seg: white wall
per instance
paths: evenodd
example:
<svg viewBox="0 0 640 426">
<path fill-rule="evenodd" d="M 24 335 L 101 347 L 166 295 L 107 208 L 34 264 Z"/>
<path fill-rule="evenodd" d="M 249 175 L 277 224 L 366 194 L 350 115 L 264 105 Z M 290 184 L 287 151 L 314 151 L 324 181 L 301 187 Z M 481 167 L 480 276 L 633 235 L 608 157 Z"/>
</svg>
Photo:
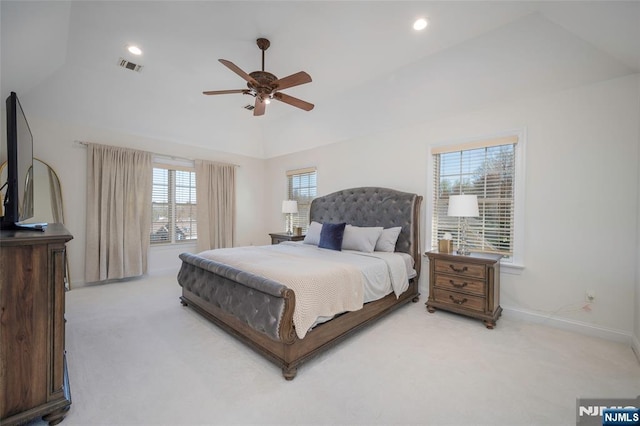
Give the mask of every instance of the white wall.
<svg viewBox="0 0 640 426">
<path fill-rule="evenodd" d="M 34 137 L 34 153 L 56 170 L 62 183 L 67 226 L 75 238 L 69 245 L 72 285 L 82 284 L 84 275 L 86 148 L 73 143 L 78 140 L 133 147 L 162 154 L 238 163 L 237 245 L 268 244 L 268 232 L 281 231 L 284 223 L 279 206 L 286 193 L 285 170 L 315 165 L 318 170 L 319 195 L 355 186 L 384 186 L 427 195 L 427 165 L 430 145 L 491 135 L 514 129 L 527 129 L 525 220 L 525 270 L 519 275 L 503 274 L 501 294 L 505 315 L 521 315 L 562 326 L 585 329 L 611 337 L 634 338 L 637 347 L 640 333 L 640 215 L 638 207 L 640 184 L 638 167 L 640 136 L 640 76 L 635 75 L 561 92 L 444 117 L 426 117 L 423 123 L 266 160 L 237 156 L 94 128 L 65 125 L 29 118 Z M 177 249 L 154 249 L 150 256 L 151 273 L 178 269 L 178 252 L 194 250 L 186 245 Z M 596 299 L 591 312 L 581 310 L 586 289 L 595 290 Z M 424 242 L 430 239 L 425 213 L 431 202 L 426 198 L 423 204 Z M 427 274 L 423 273 L 420 285 L 425 300 Z"/>
<path fill-rule="evenodd" d="M 526 129 L 527 135 L 525 198 L 525 268 L 520 275 L 503 274 L 501 296 L 507 314 L 524 316 L 569 327 L 588 329 L 594 333 L 629 341 L 634 325 L 636 281 L 638 205 L 634 195 L 638 193 L 638 158 L 640 107 L 638 103 L 638 81 L 640 76 L 636 75 L 516 102 L 490 106 L 480 110 L 443 117 L 426 117 L 424 123 L 267 160 L 266 175 L 272 185 L 267 189 L 265 211 L 271 212 L 267 223 L 274 229 L 282 223 L 277 205 L 285 192 L 285 170 L 317 165 L 319 195 L 355 186 L 384 186 L 427 195 L 427 166 L 430 145 L 492 135 L 514 129 Z M 596 291 L 596 300 L 590 312 L 583 310 L 586 289 Z M 424 224 L 424 241 L 430 241 L 430 228 Z M 421 280 L 422 294 L 427 294 L 425 273 Z M 425 196 L 422 216 L 431 204 Z"/>
<path fill-rule="evenodd" d="M 262 222 L 255 217 L 260 215 L 264 201 L 264 161 L 248 157 L 217 152 L 195 147 L 186 146 L 159 140 L 117 133 L 94 128 L 73 126 L 39 120 L 38 117 L 28 116 L 29 124 L 34 137 L 34 155 L 49 164 L 58 174 L 62 187 L 66 226 L 75 238 L 68 244 L 68 251 L 72 286 L 82 285 L 84 281 L 84 266 L 86 191 L 86 147 L 73 141 L 88 141 L 117 146 L 124 146 L 160 154 L 233 163 L 240 166 L 237 170 L 237 212 L 236 245 L 265 244 L 269 242 L 268 235 L 264 235 Z M 149 259 L 150 274 L 174 270 L 177 272 L 180 264 L 178 254 L 184 251 L 195 251 L 195 245 L 188 244 L 171 247 L 153 247 L 150 252 Z M 27 105 L 22 106 L 28 111 Z"/>
</svg>

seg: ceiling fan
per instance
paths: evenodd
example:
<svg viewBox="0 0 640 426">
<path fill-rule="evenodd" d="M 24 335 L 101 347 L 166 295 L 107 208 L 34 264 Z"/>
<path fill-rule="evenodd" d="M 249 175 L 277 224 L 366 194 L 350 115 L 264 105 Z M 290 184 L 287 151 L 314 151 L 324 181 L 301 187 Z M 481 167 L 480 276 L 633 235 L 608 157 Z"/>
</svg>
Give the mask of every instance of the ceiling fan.
<svg viewBox="0 0 640 426">
<path fill-rule="evenodd" d="M 312 110 L 314 105 L 302 100 L 280 92 L 281 90 L 307 83 L 312 81 L 311 77 L 307 73 L 303 71 L 278 79 L 274 74 L 264 71 L 264 63 L 265 51 L 269 48 L 270 44 L 269 40 L 262 38 L 257 38 L 257 45 L 262 51 L 262 70 L 252 72 L 248 74 L 230 61 L 223 59 L 218 59 L 221 63 L 247 81 L 247 89 L 224 90 L 214 91 L 204 91 L 203 94 L 208 95 L 214 95 L 240 93 L 250 95 L 256 98 L 253 115 L 256 116 L 264 115 L 266 105 L 271 99 L 275 99 L 306 111 Z"/>
</svg>

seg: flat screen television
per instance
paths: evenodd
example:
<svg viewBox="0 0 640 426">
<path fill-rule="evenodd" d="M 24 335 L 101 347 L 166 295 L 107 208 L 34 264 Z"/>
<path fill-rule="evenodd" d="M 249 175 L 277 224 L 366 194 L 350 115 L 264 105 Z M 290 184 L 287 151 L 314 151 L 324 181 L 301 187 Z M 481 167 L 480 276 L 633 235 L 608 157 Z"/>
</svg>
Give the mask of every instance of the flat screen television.
<svg viewBox="0 0 640 426">
<path fill-rule="evenodd" d="M 33 169 L 33 138 L 23 110 L 15 92 L 11 92 L 10 96 L 6 99 L 7 153 L 7 172 L 6 193 L 3 201 L 4 215 L 1 221 L 2 229 L 15 229 L 20 228 L 20 223 L 32 218 L 34 214 Z"/>
</svg>

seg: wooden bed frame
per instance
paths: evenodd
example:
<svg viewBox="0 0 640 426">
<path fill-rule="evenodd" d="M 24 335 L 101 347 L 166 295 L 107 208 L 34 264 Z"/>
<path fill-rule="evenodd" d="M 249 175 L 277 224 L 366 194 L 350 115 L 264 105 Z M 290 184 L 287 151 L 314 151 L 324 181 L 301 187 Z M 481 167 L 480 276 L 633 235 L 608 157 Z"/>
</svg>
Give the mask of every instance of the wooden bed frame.
<svg viewBox="0 0 640 426">
<path fill-rule="evenodd" d="M 293 323 L 293 313 L 295 306 L 295 295 L 293 291 L 280 284 L 195 255 L 185 253 L 180 256 L 183 261 L 177 280 L 182 287 L 181 303 L 191 308 L 239 339 L 281 367 L 284 378 L 290 381 L 294 378 L 301 363 L 331 347 L 352 333 L 410 301 L 417 302 L 419 297 L 418 286 L 421 262 L 420 233 L 420 208 L 422 196 L 384 188 L 366 187 L 345 190 L 314 199 L 311 205 L 310 220 L 320 222 L 344 222 L 357 226 L 381 226 L 385 228 L 403 226 L 395 250 L 408 253 L 414 258 L 417 275 L 409 282 L 409 288 L 398 298 L 392 293 L 381 299 L 367 303 L 360 310 L 341 314 L 329 321 L 316 326 L 302 339 L 297 338 Z"/>
</svg>

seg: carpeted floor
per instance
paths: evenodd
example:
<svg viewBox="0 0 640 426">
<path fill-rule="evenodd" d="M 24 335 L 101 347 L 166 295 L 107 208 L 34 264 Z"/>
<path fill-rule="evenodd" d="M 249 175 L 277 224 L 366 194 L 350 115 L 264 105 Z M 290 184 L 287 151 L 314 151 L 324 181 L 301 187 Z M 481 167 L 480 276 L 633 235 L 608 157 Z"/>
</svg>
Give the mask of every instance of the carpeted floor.
<svg viewBox="0 0 640 426">
<path fill-rule="evenodd" d="M 302 365 L 292 383 L 283 380 L 280 369 L 178 302 L 180 290 L 173 275 L 75 289 L 67 293 L 67 355 L 73 404 L 63 425 L 144 425 L 323 424 L 350 425 L 397 424 L 448 425 L 571 425 L 576 423 L 576 397 L 605 397 L 634 398 L 640 394 L 640 365 L 629 346 L 539 325 L 516 321 L 505 314 L 494 330 L 487 330 L 480 321 L 442 312 L 427 314 L 422 296 L 420 303 L 409 305 L 355 335 L 328 352 Z"/>
</svg>

